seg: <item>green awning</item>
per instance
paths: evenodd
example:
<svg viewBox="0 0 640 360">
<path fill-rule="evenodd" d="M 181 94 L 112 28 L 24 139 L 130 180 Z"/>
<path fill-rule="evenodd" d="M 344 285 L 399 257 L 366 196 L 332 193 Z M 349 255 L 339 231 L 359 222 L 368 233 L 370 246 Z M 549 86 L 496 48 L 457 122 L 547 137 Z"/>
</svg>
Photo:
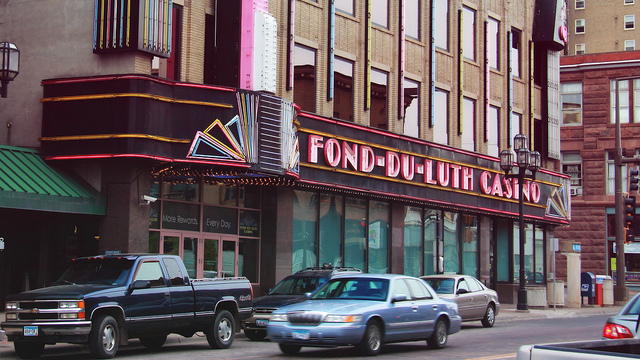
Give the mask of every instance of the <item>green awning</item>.
<svg viewBox="0 0 640 360">
<path fill-rule="evenodd" d="M 101 194 L 93 189 L 87 184 L 81 184 L 82 180 L 75 180 L 44 162 L 38 151 L 32 149 L 0 145 L 0 208 L 6 208 L 53 212 L 98 215 L 104 215 L 106 210 L 106 203 Z"/>
</svg>

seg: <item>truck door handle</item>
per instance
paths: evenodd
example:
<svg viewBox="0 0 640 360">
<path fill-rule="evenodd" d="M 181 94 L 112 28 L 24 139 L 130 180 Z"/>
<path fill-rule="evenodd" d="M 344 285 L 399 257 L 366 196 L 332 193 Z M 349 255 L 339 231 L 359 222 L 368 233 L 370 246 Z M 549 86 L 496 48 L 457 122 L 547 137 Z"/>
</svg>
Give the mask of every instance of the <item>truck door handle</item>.
<svg viewBox="0 0 640 360">
<path fill-rule="evenodd" d="M 170 292 L 165 292 L 164 294 L 165 298 L 169 298 L 170 296 Z"/>
</svg>

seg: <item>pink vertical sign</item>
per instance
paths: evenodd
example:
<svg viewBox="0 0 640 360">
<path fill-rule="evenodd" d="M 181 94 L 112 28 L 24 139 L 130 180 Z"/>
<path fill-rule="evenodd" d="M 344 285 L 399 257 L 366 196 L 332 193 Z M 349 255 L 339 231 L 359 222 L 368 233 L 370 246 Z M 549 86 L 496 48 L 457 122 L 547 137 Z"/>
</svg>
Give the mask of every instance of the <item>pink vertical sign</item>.
<svg viewBox="0 0 640 360">
<path fill-rule="evenodd" d="M 240 88 L 248 90 L 253 90 L 253 81 L 254 45 L 255 19 L 255 12 L 258 11 L 268 12 L 268 0 L 242 0 L 241 19 L 241 39 L 240 70 Z"/>
</svg>

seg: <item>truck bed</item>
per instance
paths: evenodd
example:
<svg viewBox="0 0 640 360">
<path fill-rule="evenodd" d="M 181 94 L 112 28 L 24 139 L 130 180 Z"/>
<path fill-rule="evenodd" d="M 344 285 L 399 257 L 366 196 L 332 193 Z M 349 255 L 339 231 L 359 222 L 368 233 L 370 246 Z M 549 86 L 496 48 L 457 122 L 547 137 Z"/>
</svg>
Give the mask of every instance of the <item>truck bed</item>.
<svg viewBox="0 0 640 360">
<path fill-rule="evenodd" d="M 536 345 L 525 345 L 520 347 L 517 356 L 517 360 L 584 360 L 611 360 L 625 358 L 640 359 L 640 339 L 619 339 L 615 340 L 604 340 L 584 341 L 563 343 Z"/>
</svg>

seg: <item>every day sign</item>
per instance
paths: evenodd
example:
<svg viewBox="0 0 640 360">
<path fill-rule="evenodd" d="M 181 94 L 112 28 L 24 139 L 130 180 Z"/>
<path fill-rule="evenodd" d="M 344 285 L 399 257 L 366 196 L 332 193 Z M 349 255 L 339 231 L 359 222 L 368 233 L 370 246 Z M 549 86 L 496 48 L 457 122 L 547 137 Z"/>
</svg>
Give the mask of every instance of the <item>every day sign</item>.
<svg viewBox="0 0 640 360">
<path fill-rule="evenodd" d="M 235 208 L 229 208 L 213 206 L 205 206 L 203 210 L 203 231 L 205 232 L 229 234 L 237 235 L 238 231 L 238 210 Z"/>
</svg>

